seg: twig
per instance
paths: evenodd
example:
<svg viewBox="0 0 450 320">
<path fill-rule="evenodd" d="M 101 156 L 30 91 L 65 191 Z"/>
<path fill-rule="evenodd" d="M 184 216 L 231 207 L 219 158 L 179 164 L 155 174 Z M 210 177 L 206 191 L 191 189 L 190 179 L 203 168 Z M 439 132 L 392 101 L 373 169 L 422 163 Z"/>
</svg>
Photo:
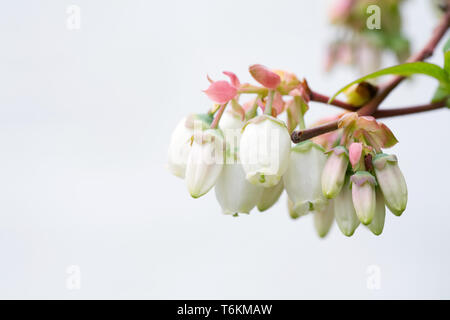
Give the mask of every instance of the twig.
<svg viewBox="0 0 450 320">
<path fill-rule="evenodd" d="M 345 102 L 337 99 L 334 99 L 331 103 L 331 105 L 350 111 L 356 111 L 359 107 Z M 328 104 L 330 97 L 327 96 L 316 92 L 311 90 L 310 93 L 310 101 L 320 102 L 323 103 Z"/>
<path fill-rule="evenodd" d="M 446 99 L 442 100 L 434 103 L 416 106 L 401 108 L 399 108 L 378 110 L 372 115 L 376 118 L 383 118 L 397 116 L 412 114 L 429 111 L 438 109 L 442 108 L 446 106 Z"/>
</svg>

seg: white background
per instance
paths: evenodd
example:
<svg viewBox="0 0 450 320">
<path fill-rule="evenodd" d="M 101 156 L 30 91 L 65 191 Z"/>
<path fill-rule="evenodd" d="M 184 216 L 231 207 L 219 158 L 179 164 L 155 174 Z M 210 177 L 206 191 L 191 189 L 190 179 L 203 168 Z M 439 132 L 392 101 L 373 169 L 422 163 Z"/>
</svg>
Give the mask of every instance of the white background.
<svg viewBox="0 0 450 320">
<path fill-rule="evenodd" d="M 207 88 L 206 73 L 219 80 L 222 70 L 234 71 L 245 81 L 250 81 L 246 68 L 254 62 L 289 70 L 307 79 L 315 90 L 330 94 L 358 75 L 346 67 L 331 74 L 324 74 L 322 66 L 324 49 L 334 33 L 327 23 L 325 1 L 137 1 L 10 1 L 2 5 L 0 19 L 0 298 L 9 298 L 397 298 L 450 298 L 450 281 L 449 110 L 385 120 L 401 142 L 391 151 L 397 154 L 409 187 L 409 206 L 401 218 L 388 214 L 383 234 L 378 238 L 361 226 L 352 238 L 343 237 L 335 224 L 326 240 L 319 239 L 315 233 L 311 216 L 292 221 L 286 212 L 285 195 L 271 211 L 237 218 L 222 215 L 213 192 L 198 200 L 191 199 L 182 180 L 170 175 L 164 167 L 170 133 L 181 117 L 188 113 L 206 111 L 211 104 L 200 90 Z M 405 4 L 405 31 L 414 39 L 413 50 L 425 43 L 436 21 L 429 2 L 416 0 Z M 397 106 L 427 103 L 436 82 L 420 76 L 403 84 L 383 106 Z M 81 7 L 81 29 L 73 31 L 66 29 L 66 9 L 71 3 Z M 77 264 L 81 270 L 81 289 L 68 291 L 66 267 Z M 381 290 L 369 290 L 366 285 L 369 265 L 378 265 L 381 272 Z M 307 123 L 338 110 L 313 103 Z M 442 63 L 441 45 L 431 61 Z"/>
</svg>

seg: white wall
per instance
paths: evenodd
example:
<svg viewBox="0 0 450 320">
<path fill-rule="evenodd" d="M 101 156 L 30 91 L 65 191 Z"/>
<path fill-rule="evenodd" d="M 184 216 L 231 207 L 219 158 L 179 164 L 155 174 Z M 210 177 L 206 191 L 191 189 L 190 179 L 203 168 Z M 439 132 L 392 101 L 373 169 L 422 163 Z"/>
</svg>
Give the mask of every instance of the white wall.
<svg viewBox="0 0 450 320">
<path fill-rule="evenodd" d="M 397 154 L 409 186 L 409 206 L 401 218 L 388 214 L 383 235 L 377 238 L 361 226 L 352 238 L 344 237 L 335 225 L 325 241 L 316 236 L 311 215 L 294 222 L 287 215 L 284 196 L 276 207 L 267 213 L 253 212 L 250 216 L 237 218 L 222 215 L 213 192 L 198 200 L 191 199 L 182 181 L 170 175 L 164 168 L 169 135 L 179 119 L 187 113 L 205 111 L 210 103 L 201 91 L 207 87 L 206 74 L 219 78 L 222 70 L 233 70 L 245 81 L 250 81 L 246 68 L 253 62 L 290 70 L 307 79 L 316 90 L 331 93 L 357 75 L 344 67 L 331 75 L 322 73 L 323 50 L 332 33 L 326 22 L 325 1 L 161 1 L 41 0 L 37 1 L 11 1 L 2 5 L 0 13 L 0 298 L 446 298 L 450 298 L 450 273 L 449 128 L 450 112 L 446 110 L 386 120 L 400 142 L 392 151 Z M 414 40 L 414 50 L 425 43 L 436 21 L 427 1 L 415 0 L 406 5 L 406 31 Z M 414 81 L 406 82 L 386 102 L 387 107 L 427 103 L 435 84 L 433 80 L 418 76 Z M 81 30 L 69 31 L 66 27 L 66 9 L 71 3 L 81 7 Z M 81 290 L 68 290 L 66 267 L 77 264 L 81 271 Z M 378 265 L 381 272 L 381 290 L 368 290 L 366 272 L 369 265 Z M 326 114 L 331 107 L 312 104 L 308 122 Z M 439 49 L 431 60 L 440 64 L 443 55 Z"/>
</svg>

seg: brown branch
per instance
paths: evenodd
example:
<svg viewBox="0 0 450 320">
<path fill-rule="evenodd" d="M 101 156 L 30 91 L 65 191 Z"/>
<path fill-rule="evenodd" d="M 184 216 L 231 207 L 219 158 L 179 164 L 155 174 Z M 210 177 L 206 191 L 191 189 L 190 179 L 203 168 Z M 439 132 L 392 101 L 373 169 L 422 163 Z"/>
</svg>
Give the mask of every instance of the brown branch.
<svg viewBox="0 0 450 320">
<path fill-rule="evenodd" d="M 445 34 L 450 25 L 450 7 L 447 7 L 445 12 L 439 24 L 434 31 L 431 38 L 421 51 L 409 58 L 407 62 L 412 62 L 421 61 L 429 57 L 433 54 L 434 50 L 439 42 Z M 406 78 L 401 76 L 396 76 L 382 86 L 381 86 L 378 94 L 371 100 L 356 112 L 360 115 L 372 115 L 377 111 L 378 107 L 390 93 L 394 89 Z M 293 132 L 291 136 L 293 142 L 297 143 L 310 138 L 338 129 L 338 121 L 334 121 L 329 123 L 308 129 Z M 385 109 L 382 114 L 388 112 Z"/>
<path fill-rule="evenodd" d="M 383 118 L 407 115 L 435 110 L 446 107 L 446 99 L 439 101 L 434 103 L 409 107 L 397 108 L 378 110 L 372 115 L 376 118 Z M 334 121 L 329 123 L 321 125 L 308 129 L 304 130 L 294 131 L 291 136 L 292 140 L 300 142 L 331 131 L 338 129 L 338 121 Z"/>
<path fill-rule="evenodd" d="M 360 107 L 345 102 L 337 99 L 334 99 L 330 104 L 337 107 L 350 111 L 355 111 Z M 325 104 L 329 104 L 328 102 L 330 98 L 330 97 L 327 96 L 316 92 L 311 90 L 310 93 L 310 101 L 320 102 Z"/>
<path fill-rule="evenodd" d="M 416 106 L 388 109 L 378 110 L 372 115 L 376 118 L 382 118 L 398 116 L 406 115 L 424 112 L 438 109 L 442 108 L 446 106 L 446 99 L 439 101 L 434 103 Z"/>
</svg>

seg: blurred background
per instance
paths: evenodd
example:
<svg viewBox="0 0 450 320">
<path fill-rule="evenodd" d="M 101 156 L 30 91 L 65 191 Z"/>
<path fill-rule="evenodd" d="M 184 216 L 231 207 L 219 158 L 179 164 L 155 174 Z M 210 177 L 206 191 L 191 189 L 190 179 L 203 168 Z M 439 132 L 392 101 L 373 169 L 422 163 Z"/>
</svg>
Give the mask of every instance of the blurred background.
<svg viewBox="0 0 450 320">
<path fill-rule="evenodd" d="M 213 191 L 198 200 L 192 200 L 183 181 L 173 176 L 164 168 L 170 135 L 178 121 L 187 113 L 207 111 L 211 104 L 201 90 L 208 86 L 206 74 L 218 80 L 223 70 L 233 70 L 243 81 L 250 81 L 247 66 L 256 63 L 291 71 L 306 79 L 314 90 L 330 94 L 358 76 L 358 72 L 347 66 L 336 66 L 330 74 L 325 72 L 323 59 L 334 32 L 328 21 L 328 1 L 221 1 L 114 1 L 110 0 L 20 1 L 4 3 L 0 15 L 0 210 L 0 298 L 50 298 L 67 299 L 100 298 L 201 299 L 426 298 L 450 298 L 450 237 L 449 164 L 450 111 L 444 110 L 384 120 L 401 142 L 391 150 L 397 154 L 409 188 L 409 205 L 401 218 L 388 213 L 383 234 L 377 238 L 361 225 L 350 239 L 343 236 L 335 224 L 326 239 L 317 238 L 310 215 L 294 221 L 288 217 L 285 194 L 269 212 L 234 218 L 222 214 Z M 403 5 L 404 34 L 411 39 L 411 51 L 415 52 L 426 42 L 437 20 L 430 1 L 408 0 Z M 419 76 L 402 84 L 384 103 L 382 107 L 414 105 L 428 102 L 436 86 L 435 80 Z M 340 111 L 332 107 L 311 103 L 306 124 Z M 72 5 L 80 9 L 79 28 L 72 28 L 68 20 L 73 13 Z M 396 64 L 394 53 L 386 52 L 381 66 Z M 429 61 L 442 64 L 442 43 Z M 379 287 L 367 285 L 376 269 Z"/>
</svg>

